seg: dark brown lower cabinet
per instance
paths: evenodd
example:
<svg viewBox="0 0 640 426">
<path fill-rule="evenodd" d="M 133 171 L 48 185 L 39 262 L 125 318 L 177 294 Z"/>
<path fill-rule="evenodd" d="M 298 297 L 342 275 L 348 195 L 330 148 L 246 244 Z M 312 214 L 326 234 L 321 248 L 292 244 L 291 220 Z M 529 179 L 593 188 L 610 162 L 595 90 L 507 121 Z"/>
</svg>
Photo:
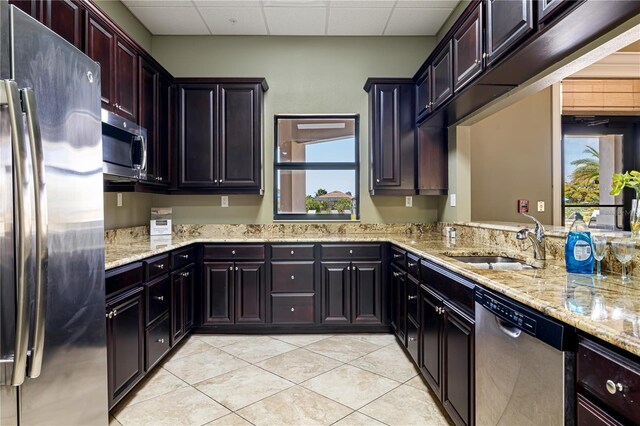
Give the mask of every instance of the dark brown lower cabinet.
<svg viewBox="0 0 640 426">
<path fill-rule="evenodd" d="M 405 344 L 406 334 L 406 272 L 395 265 L 391 265 L 391 325 L 397 337 Z"/>
<path fill-rule="evenodd" d="M 106 305 L 107 327 L 108 384 L 109 408 L 113 407 L 145 374 L 145 325 L 144 288 L 141 286 L 108 300 Z"/>
<path fill-rule="evenodd" d="M 355 261 L 353 262 L 321 262 L 321 282 L 323 294 L 322 303 L 323 323 L 332 324 L 382 324 L 381 284 L 382 262 L 378 261 L 369 262 L 365 261 Z"/>
<path fill-rule="evenodd" d="M 171 274 L 171 346 L 175 345 L 181 339 L 185 336 L 192 327 L 194 323 L 194 302 L 195 266 L 191 265 Z"/>
<path fill-rule="evenodd" d="M 171 348 L 171 325 L 170 316 L 167 314 L 153 325 L 147 328 L 146 333 L 146 372 L 150 371 Z"/>
<path fill-rule="evenodd" d="M 622 423 L 618 421 L 594 403 L 587 397 L 579 393 L 577 395 L 576 424 L 580 426 L 622 426 Z"/>
<path fill-rule="evenodd" d="M 265 262 L 260 261 L 256 262 L 204 262 L 204 280 L 205 292 L 203 324 L 260 324 L 265 322 Z"/>
<path fill-rule="evenodd" d="M 443 318 L 441 312 L 443 299 L 422 284 L 420 291 L 420 311 L 421 315 L 420 328 L 420 343 L 421 347 L 419 359 L 419 367 L 423 376 L 437 395 L 441 395 L 441 388 L 442 384 L 441 379 L 443 344 L 442 338 Z"/>
</svg>

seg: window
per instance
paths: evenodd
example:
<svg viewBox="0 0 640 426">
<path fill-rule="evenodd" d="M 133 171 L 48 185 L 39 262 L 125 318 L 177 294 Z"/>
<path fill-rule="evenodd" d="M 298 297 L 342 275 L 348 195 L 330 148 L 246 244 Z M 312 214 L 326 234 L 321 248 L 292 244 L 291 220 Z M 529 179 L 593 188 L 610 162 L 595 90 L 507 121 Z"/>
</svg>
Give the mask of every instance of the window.
<svg viewBox="0 0 640 426">
<path fill-rule="evenodd" d="M 359 115 L 281 115 L 275 116 L 274 191 L 274 220 L 354 220 L 359 218 Z"/>
</svg>

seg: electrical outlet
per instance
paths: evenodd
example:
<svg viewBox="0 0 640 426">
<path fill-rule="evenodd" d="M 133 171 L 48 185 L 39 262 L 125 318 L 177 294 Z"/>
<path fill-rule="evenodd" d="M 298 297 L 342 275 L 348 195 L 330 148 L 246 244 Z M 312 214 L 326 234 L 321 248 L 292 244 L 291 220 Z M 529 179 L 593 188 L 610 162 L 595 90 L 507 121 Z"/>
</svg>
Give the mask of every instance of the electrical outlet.
<svg viewBox="0 0 640 426">
<path fill-rule="evenodd" d="M 544 212 L 545 210 L 545 202 L 543 201 L 538 201 L 537 204 L 537 211 L 540 212 Z"/>
<path fill-rule="evenodd" d="M 452 207 L 456 207 L 456 194 L 451 194 L 450 197 L 450 206 Z"/>
<path fill-rule="evenodd" d="M 228 207 L 229 205 L 229 197 L 227 196 L 221 196 L 221 207 Z"/>
<path fill-rule="evenodd" d="M 405 199 L 405 207 L 412 207 L 412 196 L 406 196 Z"/>
<path fill-rule="evenodd" d="M 123 203 L 123 198 L 122 193 L 117 193 L 117 207 L 122 207 Z"/>
</svg>

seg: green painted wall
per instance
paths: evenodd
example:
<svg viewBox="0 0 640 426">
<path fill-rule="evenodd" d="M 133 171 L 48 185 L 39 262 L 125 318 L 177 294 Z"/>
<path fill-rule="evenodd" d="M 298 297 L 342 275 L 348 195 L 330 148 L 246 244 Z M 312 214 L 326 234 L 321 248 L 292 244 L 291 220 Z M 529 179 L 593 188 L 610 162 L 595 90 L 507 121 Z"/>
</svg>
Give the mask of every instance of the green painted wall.
<svg viewBox="0 0 640 426">
<path fill-rule="evenodd" d="M 145 49 L 150 53 L 152 49 L 152 35 L 147 29 L 129 10 L 125 5 L 118 0 L 93 0 L 96 5 L 119 25 L 125 32 Z"/>
</svg>

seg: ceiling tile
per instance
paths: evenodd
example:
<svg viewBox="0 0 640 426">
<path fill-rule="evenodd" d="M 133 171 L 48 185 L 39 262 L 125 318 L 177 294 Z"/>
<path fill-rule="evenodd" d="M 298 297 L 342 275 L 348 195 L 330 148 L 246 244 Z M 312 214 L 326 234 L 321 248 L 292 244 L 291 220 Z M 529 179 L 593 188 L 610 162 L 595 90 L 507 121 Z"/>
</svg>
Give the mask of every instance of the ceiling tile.
<svg viewBox="0 0 640 426">
<path fill-rule="evenodd" d="M 456 7 L 460 0 L 398 0 L 396 7 L 403 8 L 407 7 L 416 8 L 447 8 L 452 9 Z"/>
<path fill-rule="evenodd" d="M 261 2 L 258 0 L 230 0 L 194 0 L 195 5 L 198 7 L 261 7 Z"/>
<path fill-rule="evenodd" d="M 191 0 L 122 0 L 123 3 L 128 7 L 182 7 L 186 6 L 189 7 L 193 6 Z"/>
<path fill-rule="evenodd" d="M 189 7 L 184 6 L 180 7 L 129 7 L 132 12 L 149 30 L 152 34 L 159 35 L 187 35 L 210 34 L 205 24 L 199 14 L 194 7 Z"/>
<path fill-rule="evenodd" d="M 326 8 L 316 7 L 264 7 L 268 28 L 271 35 L 325 35 L 326 13 Z"/>
<path fill-rule="evenodd" d="M 267 35 L 267 30 L 261 8 L 259 7 L 236 7 L 232 8 L 222 7 L 203 7 L 199 9 L 204 20 L 214 35 Z"/>
<path fill-rule="evenodd" d="M 335 8 L 352 8 L 356 7 L 361 8 L 390 8 L 394 6 L 396 0 L 330 0 L 330 7 Z"/>
<path fill-rule="evenodd" d="M 395 8 L 389 21 L 384 35 L 404 35 L 408 36 L 419 35 L 425 35 L 432 36 L 436 34 L 452 11 L 452 9 L 411 8 Z"/>
<path fill-rule="evenodd" d="M 332 8 L 329 13 L 329 19 L 327 35 L 362 35 L 369 36 L 382 34 L 391 12 L 392 8 Z"/>
<path fill-rule="evenodd" d="M 330 4 L 328 0 L 264 0 L 263 4 L 266 7 L 326 7 Z"/>
</svg>

